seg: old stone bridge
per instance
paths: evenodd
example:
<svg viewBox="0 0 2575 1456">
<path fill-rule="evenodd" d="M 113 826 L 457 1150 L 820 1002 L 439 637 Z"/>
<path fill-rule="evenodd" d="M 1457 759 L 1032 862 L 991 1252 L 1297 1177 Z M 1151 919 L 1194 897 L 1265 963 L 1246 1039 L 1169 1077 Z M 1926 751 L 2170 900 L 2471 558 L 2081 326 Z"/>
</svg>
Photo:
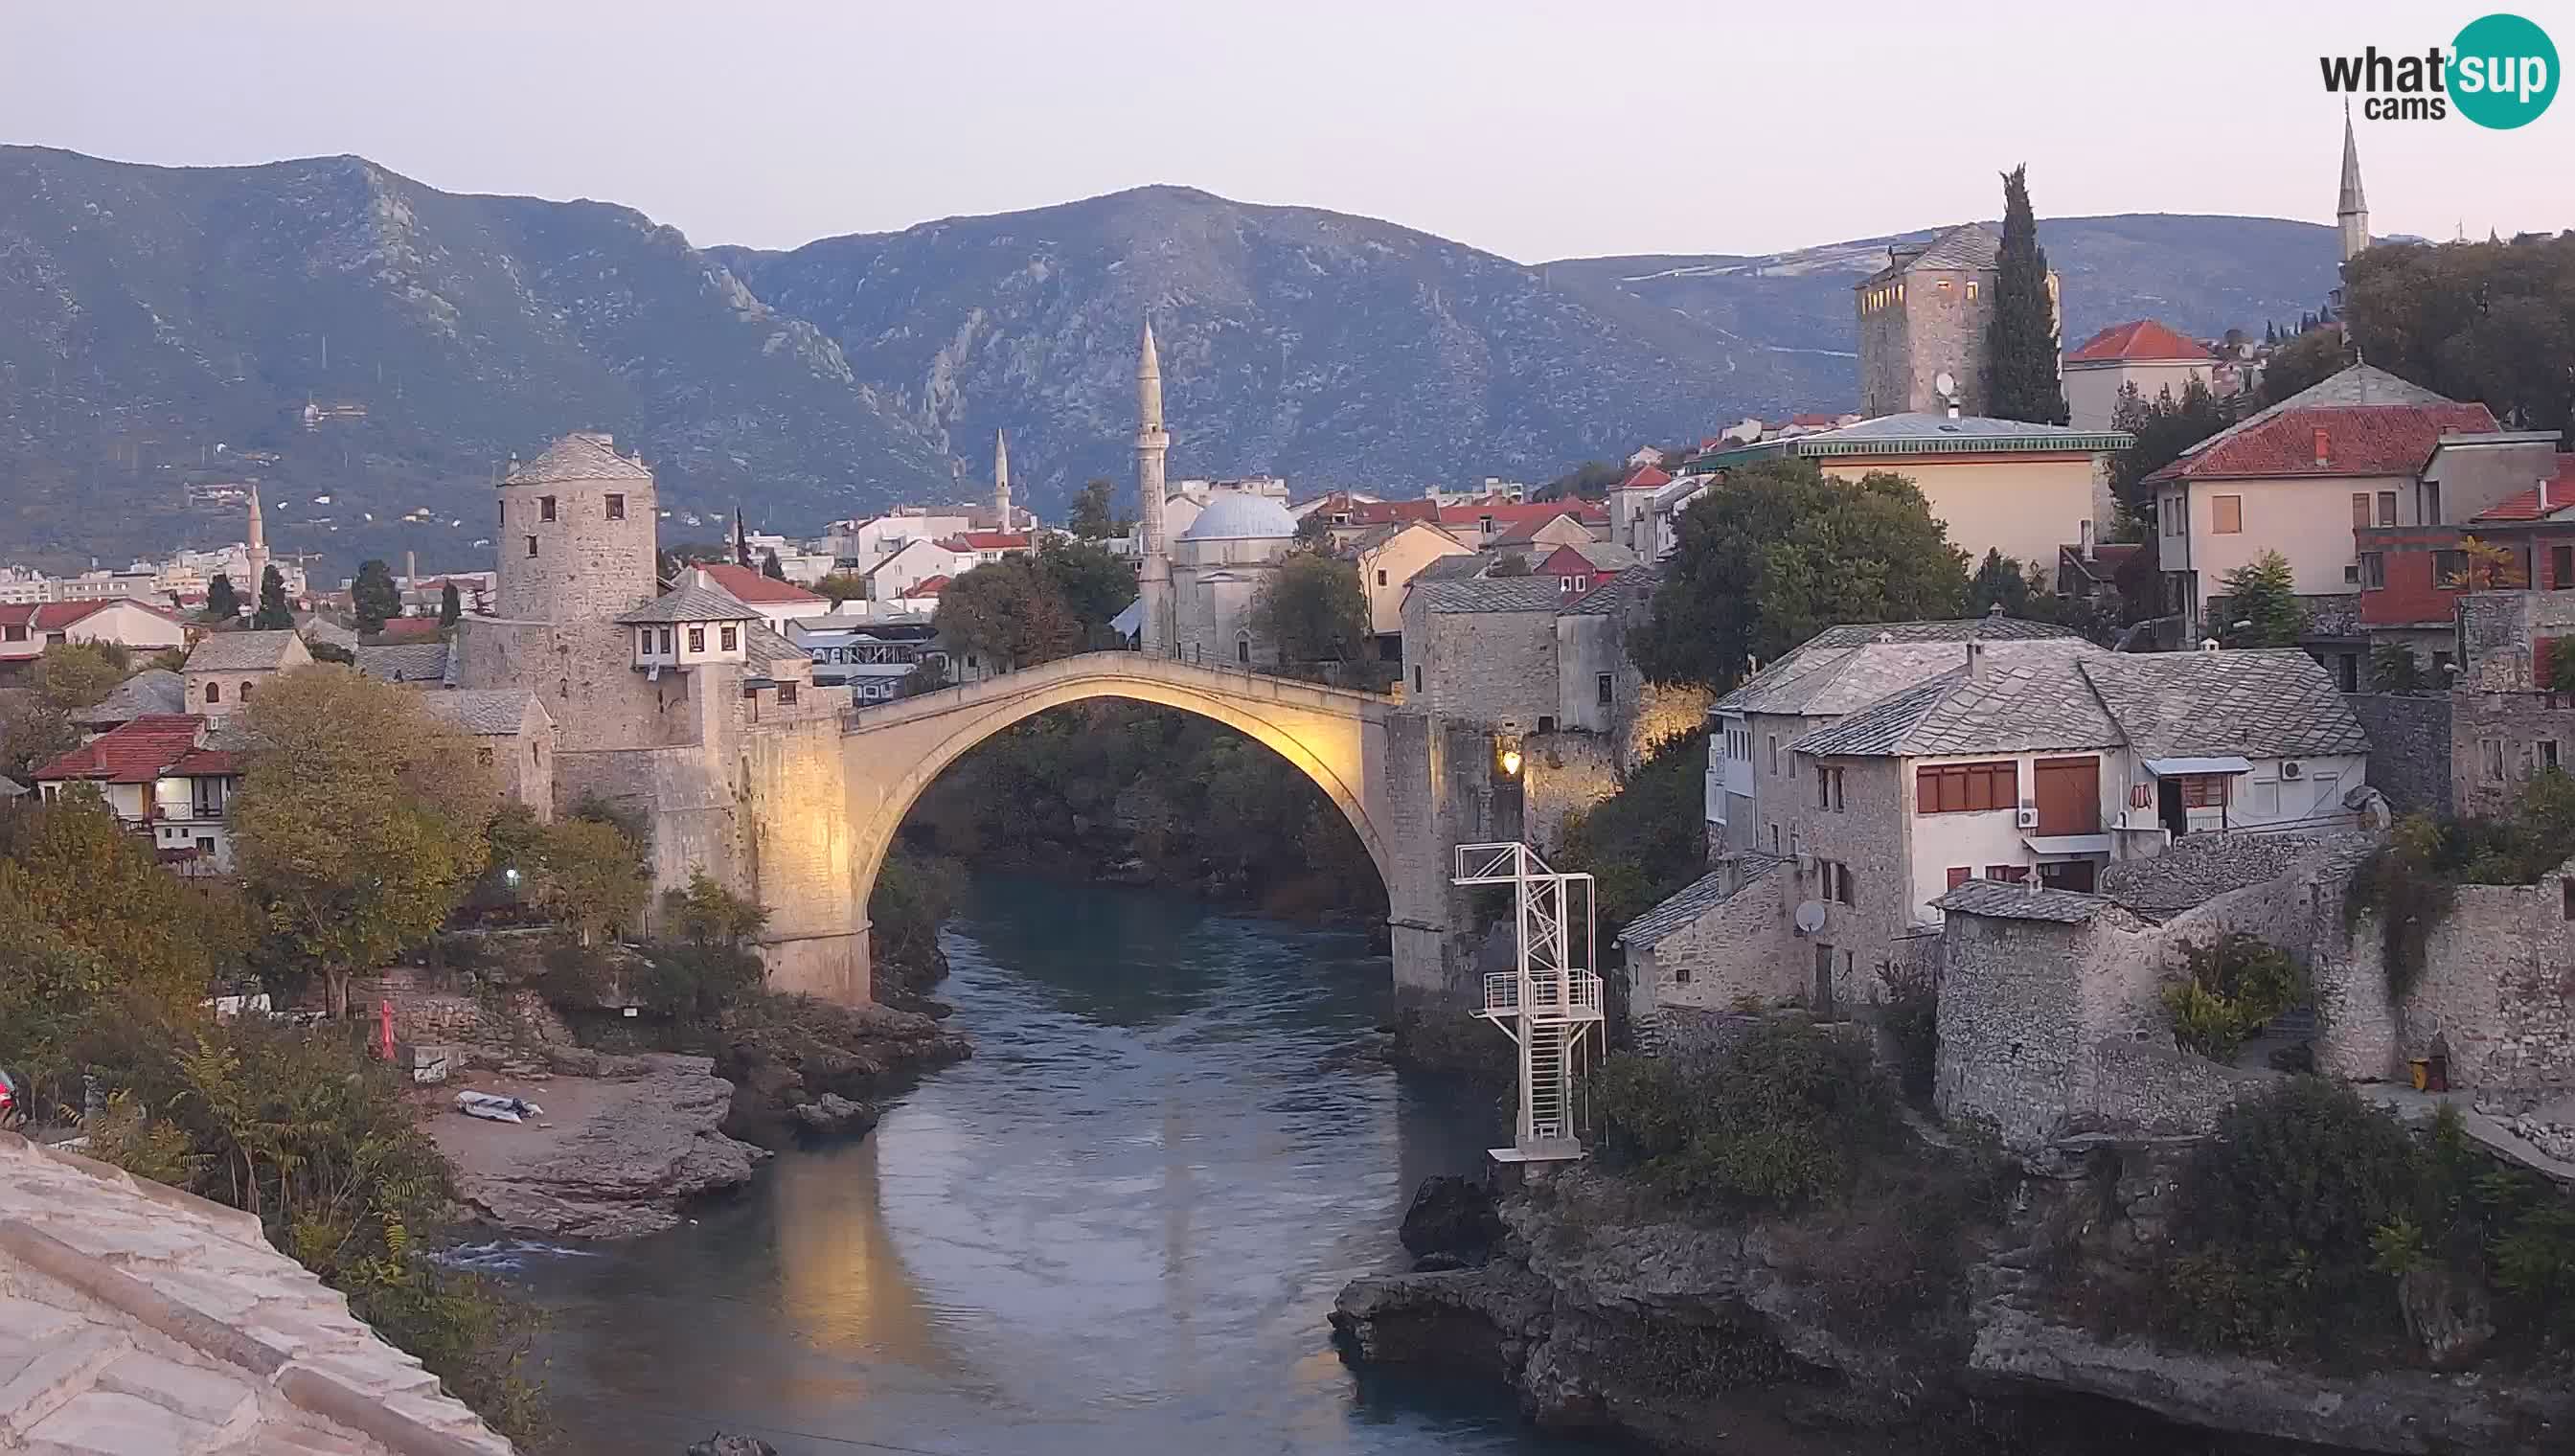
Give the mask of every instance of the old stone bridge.
<svg viewBox="0 0 2575 1456">
<path fill-rule="evenodd" d="M 755 880 L 772 914 L 765 945 L 775 987 L 849 1001 L 869 997 L 866 907 L 877 873 L 913 803 L 946 766 L 994 733 L 1048 709 L 1107 697 L 1157 705 L 1212 719 L 1269 747 L 1302 771 L 1344 814 L 1386 883 L 1396 988 L 1412 995 L 1444 997 L 1463 981 L 1446 861 L 1451 844 L 1512 830 L 1510 785 L 1493 782 L 1489 732 L 1402 709 L 1393 699 L 1126 652 L 1101 651 L 846 715 L 834 734 L 784 735 L 755 744 L 739 771 L 737 789 L 754 819 Z"/>
</svg>

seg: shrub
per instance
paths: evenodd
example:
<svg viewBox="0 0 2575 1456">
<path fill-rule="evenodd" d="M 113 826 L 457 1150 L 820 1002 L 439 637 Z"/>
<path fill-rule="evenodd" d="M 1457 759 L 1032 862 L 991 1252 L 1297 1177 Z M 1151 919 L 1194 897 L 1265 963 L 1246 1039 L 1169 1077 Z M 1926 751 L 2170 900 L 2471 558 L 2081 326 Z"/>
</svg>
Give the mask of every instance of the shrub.
<svg viewBox="0 0 2575 1456">
<path fill-rule="evenodd" d="M 2164 1001 L 2173 1018 L 2175 1034 L 2184 1046 L 2215 1061 L 2230 1062 L 2245 1039 L 2262 1024 L 2306 999 L 2307 985 L 2304 972 L 2286 952 L 2246 933 L 2228 932 L 2212 942 L 2184 944 L 2185 979 L 2164 991 Z"/>
<path fill-rule="evenodd" d="M 1593 1099 L 1604 1161 L 1634 1168 L 1649 1185 L 1672 1197 L 1733 1208 L 1791 1208 L 1847 1195 L 1868 1155 L 1891 1144 L 1901 1127 L 1894 1091 L 1861 1046 L 1796 1019 L 1765 1023 L 1720 1054 L 1692 1063 L 1613 1055 L 1594 1076 Z"/>
<path fill-rule="evenodd" d="M 1934 1089 L 1937 1054 L 1937 985 L 1927 968 L 1881 964 L 1878 974 L 1886 993 L 1877 1018 L 1895 1045 L 1900 1086 L 1905 1096 L 1920 1102 L 1928 1099 Z"/>
</svg>

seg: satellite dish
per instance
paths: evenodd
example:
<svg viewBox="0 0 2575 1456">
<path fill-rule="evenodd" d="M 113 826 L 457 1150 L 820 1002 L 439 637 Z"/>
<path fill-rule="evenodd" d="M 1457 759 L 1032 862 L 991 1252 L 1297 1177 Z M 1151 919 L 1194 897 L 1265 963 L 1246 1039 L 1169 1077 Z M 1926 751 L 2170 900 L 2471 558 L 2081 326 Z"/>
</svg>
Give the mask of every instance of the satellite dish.
<svg viewBox="0 0 2575 1456">
<path fill-rule="evenodd" d="M 1810 935 L 1821 929 L 1825 925 L 1826 913 L 1823 903 L 1812 900 L 1800 902 L 1794 912 L 1793 923 L 1796 932 L 1801 935 Z"/>
<path fill-rule="evenodd" d="M 1935 374 L 1934 385 L 1936 393 L 1945 400 L 1954 399 L 1957 391 L 1955 376 L 1944 370 Z"/>
</svg>

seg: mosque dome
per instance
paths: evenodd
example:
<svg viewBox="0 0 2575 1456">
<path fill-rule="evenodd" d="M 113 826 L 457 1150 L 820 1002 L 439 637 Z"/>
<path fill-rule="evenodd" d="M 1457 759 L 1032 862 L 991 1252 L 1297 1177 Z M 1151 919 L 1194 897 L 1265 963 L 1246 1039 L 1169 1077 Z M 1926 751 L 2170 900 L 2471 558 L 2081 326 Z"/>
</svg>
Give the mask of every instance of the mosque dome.
<svg viewBox="0 0 2575 1456">
<path fill-rule="evenodd" d="M 1272 497 L 1235 492 L 1216 494 L 1179 539 L 1184 542 L 1243 540 L 1292 539 L 1296 534 L 1297 523 L 1285 506 Z"/>
</svg>

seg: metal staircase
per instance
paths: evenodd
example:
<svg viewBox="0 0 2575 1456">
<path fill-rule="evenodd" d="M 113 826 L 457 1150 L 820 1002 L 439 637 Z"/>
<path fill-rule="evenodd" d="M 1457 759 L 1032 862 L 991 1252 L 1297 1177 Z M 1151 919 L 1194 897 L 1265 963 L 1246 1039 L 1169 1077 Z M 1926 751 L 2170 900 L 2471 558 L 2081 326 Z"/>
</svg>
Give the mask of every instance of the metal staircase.
<svg viewBox="0 0 2575 1456">
<path fill-rule="evenodd" d="M 1490 1150 L 1501 1161 L 1559 1160 L 1583 1156 L 1574 1090 L 1587 1056 L 1599 1045 L 1593 1035 L 1603 1022 L 1601 982 L 1590 967 L 1596 963 L 1596 918 L 1591 875 L 1553 872 L 1524 842 L 1462 844 L 1456 849 L 1455 885 L 1510 884 L 1514 889 L 1517 956 L 1514 970 L 1485 975 L 1480 1015 L 1509 1033 L 1519 1050 L 1519 1103 L 1513 1148 Z M 1574 886 L 1578 885 L 1583 933 L 1578 948 L 1572 935 Z"/>
</svg>

